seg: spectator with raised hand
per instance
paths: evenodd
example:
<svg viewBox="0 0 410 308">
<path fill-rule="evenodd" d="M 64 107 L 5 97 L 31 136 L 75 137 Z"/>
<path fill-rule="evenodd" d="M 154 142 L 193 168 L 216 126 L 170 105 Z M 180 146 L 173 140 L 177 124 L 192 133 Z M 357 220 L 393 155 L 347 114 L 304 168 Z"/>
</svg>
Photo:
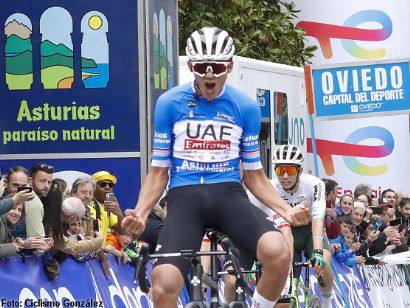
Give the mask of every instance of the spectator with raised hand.
<svg viewBox="0 0 410 308">
<path fill-rule="evenodd" d="M 340 236 L 332 241 L 331 239 L 331 244 L 334 248 L 334 256 L 338 262 L 350 267 L 354 266 L 355 264 L 362 265 L 366 260 L 366 258 L 362 256 L 357 256 L 355 252 L 360 248 L 360 243 L 356 239 L 356 233 L 355 229 L 351 224 L 347 216 L 341 217 L 341 223 L 342 227 Z"/>
<path fill-rule="evenodd" d="M 4 193 L 6 188 L 5 183 L 6 179 L 5 178 L 1 178 L 0 181 L 0 198 L 2 197 Z"/>
<path fill-rule="evenodd" d="M 23 190 L 18 192 L 0 199 L 0 215 L 2 215 L 8 212 L 19 204 L 23 203 L 32 198 L 33 198 L 34 192 L 27 190 Z"/>
<path fill-rule="evenodd" d="M 86 211 L 83 202 L 79 199 L 75 197 L 68 197 L 63 202 L 62 209 L 67 227 L 65 231 L 66 236 L 75 243 L 80 241 L 84 241 L 80 245 L 84 244 L 89 247 L 80 248 L 83 250 L 87 249 L 88 251 L 71 256 L 77 261 L 82 262 L 93 259 L 99 259 L 105 278 L 109 278 L 110 274 L 106 258 L 103 250 L 101 246 L 102 245 L 103 237 L 99 230 L 93 230 L 92 234 L 87 237 L 84 233 L 82 219 Z"/>
<path fill-rule="evenodd" d="M 0 257 L 10 257 L 16 255 L 20 251 L 24 249 L 38 249 L 44 251 L 50 249 L 53 245 L 53 241 L 48 239 L 32 237 L 25 239 L 18 237 L 12 237 L 12 231 L 14 227 L 24 216 L 24 203 L 20 199 L 16 199 L 13 208 L 5 214 L 0 217 Z M 15 196 L 10 196 L 9 199 L 13 198 Z"/>
<path fill-rule="evenodd" d="M 93 203 L 93 198 L 96 187 L 95 181 L 89 176 L 80 177 L 73 182 L 71 189 L 71 196 L 79 198 L 82 202 L 85 209 L 85 213 L 82 219 L 82 226 L 84 230 L 84 234 L 88 236 L 93 232 L 93 218 L 91 214 L 91 209 L 93 206 L 92 201 Z"/>
<path fill-rule="evenodd" d="M 97 237 L 88 238 L 85 240 L 78 241 L 78 239 L 65 236 L 64 223 L 63 217 L 68 217 L 73 213 L 68 211 L 64 214 L 62 204 L 62 196 L 57 183 L 53 183 L 52 187 L 46 197 L 42 198 L 45 210 L 44 221 L 44 227 L 48 236 L 54 239 L 54 252 L 59 251 L 68 255 L 76 255 L 94 250 L 100 248 L 103 238 L 102 234 L 97 233 Z M 77 213 L 84 211 L 82 202 L 77 198 L 70 199 L 66 204 L 67 205 L 70 201 L 71 208 L 76 207 L 73 211 Z M 69 207 L 64 207 L 65 209 Z"/>
<path fill-rule="evenodd" d="M 400 227 L 401 232 L 402 232 L 404 237 L 409 239 L 406 242 L 406 244 L 410 244 L 410 198 L 404 197 L 400 200 L 399 207 L 399 216 L 396 217 L 402 217 L 402 224 Z"/>
<path fill-rule="evenodd" d="M 113 194 L 114 187 L 117 182 L 117 178 L 113 175 L 106 171 L 100 171 L 93 174 L 92 178 L 96 183 L 96 187 L 93 200 L 90 204 L 91 215 L 93 219 L 97 219 L 101 221 L 101 231 L 104 235 L 103 247 L 105 244 L 108 230 L 112 229 L 116 231 L 120 231 L 121 226 L 121 222 L 123 218 L 123 214 L 121 210 L 117 199 L 114 196 L 114 200 L 106 200 L 107 194 Z"/>
<path fill-rule="evenodd" d="M 15 228 L 14 235 L 22 237 L 38 237 L 43 238 L 45 235 L 43 224 L 44 210 L 43 205 L 36 192 L 31 199 L 30 197 L 25 203 L 25 220 L 20 222 Z M 36 191 L 33 186 L 32 177 L 30 177 L 29 171 L 25 168 L 21 166 L 15 166 L 9 169 L 6 179 L 6 192 L 11 194 L 18 192 L 19 187 L 31 186 Z M 35 178 L 40 169 L 41 164 L 37 164 L 33 168 L 32 172 Z M 32 252 L 36 255 L 41 255 L 43 251 L 37 249 Z M 44 170 L 48 170 L 49 168 L 44 167 Z M 42 177 L 40 173 L 38 177 Z"/>
<path fill-rule="evenodd" d="M 353 206 L 353 210 L 351 215 L 351 219 L 352 223 L 356 230 L 356 239 L 358 239 L 361 245 L 355 254 L 360 255 L 366 258 L 365 264 L 384 264 L 383 260 L 370 257 L 368 253 L 370 247 L 373 241 L 377 239 L 381 231 L 375 231 L 372 223 L 372 227 L 367 228 L 370 224 L 370 218 L 365 220 L 363 219 L 366 212 L 365 206 L 359 201 L 355 201 Z M 369 230 L 372 228 L 373 227 L 373 230 Z"/>
</svg>

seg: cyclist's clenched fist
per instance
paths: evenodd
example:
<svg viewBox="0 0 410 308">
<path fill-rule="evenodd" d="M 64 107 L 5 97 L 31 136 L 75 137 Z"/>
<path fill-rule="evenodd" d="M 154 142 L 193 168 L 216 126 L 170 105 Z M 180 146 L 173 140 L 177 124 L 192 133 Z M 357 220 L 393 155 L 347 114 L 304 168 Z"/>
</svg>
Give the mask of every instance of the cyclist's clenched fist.
<svg viewBox="0 0 410 308">
<path fill-rule="evenodd" d="M 294 227 L 300 226 L 308 224 L 311 220 L 311 215 L 309 207 L 306 201 L 303 201 L 303 202 L 291 208 L 288 212 L 288 217 L 289 221 L 288 222 Z"/>
<path fill-rule="evenodd" d="M 123 220 L 122 219 L 121 227 L 135 236 L 139 236 L 144 230 L 146 225 L 146 219 L 138 212 L 134 208 L 134 210 L 129 209 L 125 211 L 125 216 Z"/>
</svg>

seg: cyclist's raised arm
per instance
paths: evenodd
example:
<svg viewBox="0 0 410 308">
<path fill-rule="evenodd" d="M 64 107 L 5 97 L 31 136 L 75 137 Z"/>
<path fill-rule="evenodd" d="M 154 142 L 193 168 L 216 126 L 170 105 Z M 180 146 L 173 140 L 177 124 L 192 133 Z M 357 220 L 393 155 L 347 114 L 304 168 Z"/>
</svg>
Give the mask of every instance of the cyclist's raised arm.
<svg viewBox="0 0 410 308">
<path fill-rule="evenodd" d="M 169 176 L 167 167 L 159 167 L 151 166 L 151 167 L 147 175 L 141 188 L 137 204 L 134 210 L 125 210 L 125 217 L 122 222 L 121 226 L 133 234 L 138 235 L 144 231 L 145 227 L 145 223 L 148 216 L 152 209 L 159 200 L 163 193 L 168 183 Z"/>
<path fill-rule="evenodd" d="M 309 208 L 305 204 L 294 207 L 289 206 L 281 197 L 272 185 L 262 169 L 252 170 L 245 170 L 243 172 L 243 177 L 245 185 L 258 200 L 275 211 L 287 221 L 293 225 L 306 225 L 310 220 Z"/>
</svg>

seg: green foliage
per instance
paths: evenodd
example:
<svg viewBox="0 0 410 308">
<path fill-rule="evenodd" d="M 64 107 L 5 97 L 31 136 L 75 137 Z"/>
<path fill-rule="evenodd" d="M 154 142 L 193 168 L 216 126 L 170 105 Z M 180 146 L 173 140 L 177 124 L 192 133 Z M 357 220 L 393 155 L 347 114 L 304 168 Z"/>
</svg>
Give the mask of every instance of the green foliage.
<svg viewBox="0 0 410 308">
<path fill-rule="evenodd" d="M 206 0 L 202 1 L 190 0 L 179 0 L 179 38 L 180 54 L 185 55 L 186 40 L 192 32 L 204 26 L 216 26 L 225 30 L 235 39 L 236 55 L 295 66 L 301 66 L 308 63 L 316 46 L 305 46 L 302 29 L 295 28 L 293 21 L 298 13 L 293 2 L 289 3 L 285 1 L 277 0 Z"/>
</svg>

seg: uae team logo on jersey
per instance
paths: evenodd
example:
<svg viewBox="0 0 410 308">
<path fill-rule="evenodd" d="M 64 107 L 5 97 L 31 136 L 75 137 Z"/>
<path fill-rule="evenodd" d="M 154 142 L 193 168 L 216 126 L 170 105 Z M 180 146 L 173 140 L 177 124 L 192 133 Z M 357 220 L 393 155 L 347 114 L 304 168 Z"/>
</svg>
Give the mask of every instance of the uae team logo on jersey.
<svg viewBox="0 0 410 308">
<path fill-rule="evenodd" d="M 186 136 L 188 137 L 184 142 L 184 150 L 229 150 L 231 147 L 231 141 L 226 139 L 231 137 L 231 132 L 234 127 L 227 125 L 215 125 L 213 124 L 203 125 L 203 123 L 196 123 L 192 125 L 188 121 L 186 129 Z"/>
</svg>

